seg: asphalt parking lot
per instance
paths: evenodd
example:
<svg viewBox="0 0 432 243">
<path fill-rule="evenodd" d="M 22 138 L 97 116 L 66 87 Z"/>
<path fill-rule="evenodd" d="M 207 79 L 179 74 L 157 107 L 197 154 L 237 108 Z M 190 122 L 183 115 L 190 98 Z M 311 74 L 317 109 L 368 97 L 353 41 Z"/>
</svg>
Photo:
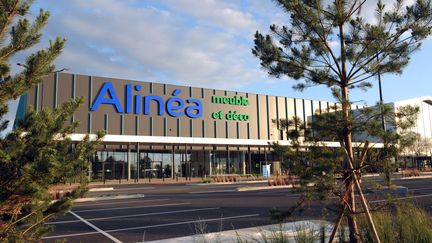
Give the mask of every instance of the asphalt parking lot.
<svg viewBox="0 0 432 243">
<path fill-rule="evenodd" d="M 111 194 L 138 194 L 144 197 L 129 199 L 117 199 L 89 202 L 76 203 L 71 212 L 50 222 L 55 228 L 53 232 L 43 238 L 43 242 L 52 242 L 65 239 L 69 242 L 144 242 L 209 232 L 214 232 L 258 226 L 274 223 L 270 219 L 270 208 L 286 209 L 295 204 L 298 196 L 289 189 L 279 189 L 252 191 L 237 191 L 237 188 L 247 186 L 260 186 L 256 185 L 235 184 L 231 185 L 191 185 L 184 183 L 182 184 L 143 184 L 115 185 Z M 429 210 L 432 205 L 432 179 L 418 179 L 412 180 L 395 181 L 398 184 L 408 187 L 412 193 L 411 197 L 420 205 Z M 291 220 L 319 218 L 321 209 L 326 202 L 317 202 L 307 206 L 305 211 L 299 216 Z M 372 204 L 379 203 L 383 199 L 383 195 L 369 195 Z M 93 192 L 88 196 L 100 196 L 108 192 Z"/>
</svg>

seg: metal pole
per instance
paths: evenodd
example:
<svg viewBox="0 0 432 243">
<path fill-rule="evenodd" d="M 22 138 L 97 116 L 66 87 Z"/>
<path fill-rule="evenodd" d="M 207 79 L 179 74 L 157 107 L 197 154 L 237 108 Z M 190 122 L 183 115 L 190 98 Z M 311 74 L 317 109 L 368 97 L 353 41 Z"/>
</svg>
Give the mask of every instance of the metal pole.
<svg viewBox="0 0 432 243">
<path fill-rule="evenodd" d="M 172 163 L 171 176 L 173 180 L 175 175 L 175 173 L 174 175 L 175 163 L 175 158 L 174 145 L 172 145 Z"/>
<path fill-rule="evenodd" d="M 131 177 L 131 155 L 130 144 L 128 144 L 127 147 L 127 181 L 130 181 Z"/>
<path fill-rule="evenodd" d="M 381 77 L 380 72 L 378 72 L 378 78 L 379 90 L 380 102 L 381 116 L 382 128 L 385 133 L 386 129 L 385 118 L 384 113 L 384 108 L 383 106 L 384 104 L 382 92 Z M 378 57 L 377 58 L 378 60 Z"/>
<path fill-rule="evenodd" d="M 188 180 L 189 173 L 187 157 L 187 144 L 185 144 L 184 151 L 184 158 L 185 168 L 185 172 L 186 180 Z"/>
<path fill-rule="evenodd" d="M 251 153 L 250 146 L 248 146 L 248 166 L 249 164 L 248 170 L 248 174 L 252 174 L 252 168 L 251 157 Z"/>
<path fill-rule="evenodd" d="M 228 170 L 228 174 L 232 173 L 231 172 L 231 166 L 230 155 L 229 146 L 225 147 L 227 148 L 227 158 Z"/>
<path fill-rule="evenodd" d="M 137 145 L 137 159 L 136 174 L 136 182 L 139 182 L 139 173 L 140 167 L 139 169 L 140 165 L 140 147 L 139 149 L 140 144 L 138 142 Z"/>
</svg>

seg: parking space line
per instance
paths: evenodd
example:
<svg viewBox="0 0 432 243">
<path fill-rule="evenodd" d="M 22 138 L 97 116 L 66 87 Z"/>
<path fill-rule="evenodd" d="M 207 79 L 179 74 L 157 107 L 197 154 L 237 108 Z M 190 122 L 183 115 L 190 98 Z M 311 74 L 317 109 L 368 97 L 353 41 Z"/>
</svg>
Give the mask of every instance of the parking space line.
<svg viewBox="0 0 432 243">
<path fill-rule="evenodd" d="M 137 201 L 128 201 L 130 200 L 123 202 L 117 202 L 101 203 L 85 204 L 79 205 L 75 204 L 74 207 L 74 208 L 79 207 L 85 207 L 101 205 L 121 204 L 127 204 L 141 202 L 151 202 L 166 201 L 170 199 L 159 199 L 147 200 L 143 200 L 143 198 L 138 198 L 140 199 L 134 199 Z"/>
<path fill-rule="evenodd" d="M 147 216 L 162 215 L 179 213 L 190 212 L 194 212 L 212 210 L 216 210 L 221 208 L 219 207 L 212 207 L 210 208 L 202 208 L 194 209 L 180 210 L 161 212 L 148 213 L 140 214 L 127 215 L 115 216 L 107 217 L 91 218 L 85 219 L 88 221 L 96 221 L 113 219 L 126 218 L 131 218 L 136 217 Z M 80 222 L 80 220 L 69 220 L 65 221 L 62 221 L 46 223 L 47 224 L 60 224 L 71 223 Z"/>
<path fill-rule="evenodd" d="M 75 210 L 75 212 L 94 212 L 99 211 L 116 210 L 128 209 L 141 208 L 148 208 L 157 207 L 174 206 L 191 204 L 192 203 L 178 203 L 168 204 L 150 205 L 139 206 L 127 207 L 107 208 L 97 209 L 79 210 Z"/>
<path fill-rule="evenodd" d="M 117 229 L 111 230 L 106 231 L 108 232 L 115 232 L 128 231 L 138 229 L 144 229 L 160 227 L 172 226 L 186 224 L 197 223 L 208 222 L 225 220 L 250 217 L 255 217 L 261 215 L 259 214 L 250 214 L 248 215 L 244 215 L 228 217 L 224 217 L 209 219 L 203 219 L 199 220 L 187 221 L 172 223 L 145 226 L 135 227 Z"/>
<path fill-rule="evenodd" d="M 110 230 L 104 231 L 108 233 L 116 232 L 127 231 L 139 229 L 144 229 L 161 227 L 172 226 L 180 225 L 185 224 L 201 223 L 205 222 L 209 222 L 225 220 L 243 218 L 260 216 L 260 214 L 251 214 L 247 215 L 243 215 L 228 217 L 223 217 L 210 219 L 206 219 L 187 221 L 172 223 L 162 224 L 156 225 L 152 225 L 136 227 L 124 228 Z M 85 233 L 68 234 L 43 237 L 42 239 L 64 238 L 65 237 L 79 236 L 97 234 L 97 232 L 83 232 Z"/>
<path fill-rule="evenodd" d="M 102 234 L 113 241 L 117 243 L 122 243 L 122 241 L 121 241 L 116 238 L 112 236 L 106 232 L 97 227 L 86 220 L 75 213 L 71 211 L 68 212 L 89 226 L 98 232 Z"/>
<path fill-rule="evenodd" d="M 191 194 L 195 194 L 210 193 L 226 192 L 236 192 L 237 190 L 232 189 L 228 189 L 226 190 L 216 190 L 204 191 L 188 192 Z"/>
</svg>

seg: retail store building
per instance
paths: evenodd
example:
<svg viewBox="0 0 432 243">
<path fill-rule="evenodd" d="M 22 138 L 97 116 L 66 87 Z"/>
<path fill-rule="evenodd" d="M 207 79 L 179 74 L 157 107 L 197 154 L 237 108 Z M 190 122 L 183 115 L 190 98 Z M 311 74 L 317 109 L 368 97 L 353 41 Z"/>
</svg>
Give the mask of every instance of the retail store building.
<svg viewBox="0 0 432 243">
<path fill-rule="evenodd" d="M 47 77 L 25 95 L 21 97 L 17 116 L 23 116 L 30 105 L 37 111 L 45 107 L 54 108 L 71 98 L 84 96 L 85 102 L 74 115 L 71 121 L 79 121 L 79 126 L 71 137 L 77 143 L 87 134 L 93 134 L 101 129 L 107 131 L 103 143 L 96 154 L 91 158 L 92 164 L 90 175 L 92 179 L 133 179 L 151 177 L 199 177 L 220 174 L 261 174 L 263 164 L 271 164 L 272 173 L 277 174 L 282 172 L 280 163 L 276 155 L 272 153 L 269 143 L 277 141 L 281 144 L 289 144 L 286 134 L 278 129 L 277 121 L 295 116 L 311 123 L 315 115 L 335 110 L 335 103 L 320 101 L 192 87 L 100 77 L 60 73 L 55 73 Z"/>
</svg>

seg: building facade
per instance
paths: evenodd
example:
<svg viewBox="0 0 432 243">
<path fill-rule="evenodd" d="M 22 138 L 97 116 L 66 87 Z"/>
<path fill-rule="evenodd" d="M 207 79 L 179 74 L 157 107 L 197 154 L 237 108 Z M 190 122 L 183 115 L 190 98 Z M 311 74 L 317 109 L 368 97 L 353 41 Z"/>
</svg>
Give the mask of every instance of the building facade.
<svg viewBox="0 0 432 243">
<path fill-rule="evenodd" d="M 96 154 L 91 158 L 92 167 L 89 173 L 92 179 L 138 179 L 150 177 L 198 177 L 220 174 L 260 174 L 264 164 L 272 164 L 272 174 L 282 173 L 282 169 L 277 156 L 272 153 L 269 144 L 276 141 L 282 144 L 289 144 L 286 134 L 278 128 L 278 119 L 289 119 L 295 116 L 307 122 L 311 122 L 316 114 L 334 111 L 336 104 L 329 102 L 256 94 L 156 83 L 62 73 L 55 73 L 47 77 L 26 94 L 21 97 L 17 117 L 22 116 L 30 106 L 37 111 L 46 107 L 52 109 L 72 98 L 84 96 L 85 102 L 73 116 L 70 122 L 79 121 L 79 126 L 71 137 L 77 143 L 87 134 L 93 134 L 97 131 L 104 130 L 106 135 Z"/>
<path fill-rule="evenodd" d="M 415 121 L 414 125 L 410 130 L 415 133 L 418 137 L 413 146 L 405 151 L 405 162 L 404 167 L 408 167 L 423 168 L 427 167 L 432 168 L 432 96 L 424 96 L 415 98 L 388 103 L 394 112 L 397 112 L 399 108 L 409 105 L 419 107 L 419 112 L 417 118 Z"/>
</svg>

